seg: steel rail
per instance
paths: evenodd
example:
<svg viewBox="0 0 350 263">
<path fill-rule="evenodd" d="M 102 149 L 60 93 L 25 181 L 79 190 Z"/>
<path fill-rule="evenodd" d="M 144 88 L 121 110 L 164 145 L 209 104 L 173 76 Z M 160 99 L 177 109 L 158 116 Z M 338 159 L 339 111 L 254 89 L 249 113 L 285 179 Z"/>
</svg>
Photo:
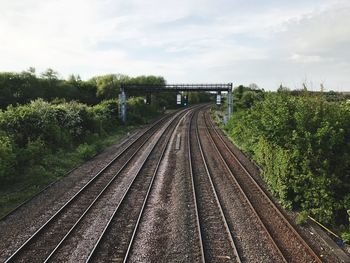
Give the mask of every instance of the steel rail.
<svg viewBox="0 0 350 263">
<path fill-rule="evenodd" d="M 220 202 L 218 197 L 217 192 L 213 183 L 211 173 L 208 168 L 207 160 L 204 155 L 202 144 L 199 134 L 198 126 L 198 122 L 196 122 L 196 139 L 199 147 L 200 153 L 206 172 L 208 178 L 210 183 L 210 187 L 214 196 L 215 201 L 218 208 L 219 208 L 220 214 L 221 219 L 224 224 L 225 229 L 229 237 L 229 239 L 230 245 L 233 250 L 233 254 L 235 255 L 237 263 L 241 263 L 242 262 L 240 257 L 231 232 L 228 225 L 227 220 L 223 211 L 222 206 Z M 198 118 L 199 113 L 196 117 Z"/>
<path fill-rule="evenodd" d="M 132 158 L 118 171 L 118 172 L 108 183 L 102 190 L 80 217 L 75 223 L 61 240 L 59 243 L 45 260 L 45 263 L 49 261 L 55 254 L 61 246 L 65 240 L 69 237 L 72 232 L 82 220 L 94 205 L 112 184 L 120 173 L 124 170 L 126 166 Z M 140 172 L 153 152 L 156 146 L 159 142 L 161 138 L 161 136 L 160 135 L 157 142 L 153 145 L 151 150 L 148 154 L 144 161 L 142 163 L 137 171 L 135 176 L 131 182 L 128 186 L 121 199 L 117 207 L 113 213 L 111 218 L 109 220 L 106 227 L 105 227 L 102 236 L 104 233 L 106 228 L 109 224 L 119 208 L 121 204 L 124 200 L 126 196 L 134 182 L 137 176 L 139 176 Z M 163 135 L 171 123 L 176 119 L 177 115 L 175 115 L 166 125 L 162 134 Z"/>
<path fill-rule="evenodd" d="M 208 113 L 206 113 L 205 117 L 205 121 L 207 125 L 207 120 L 210 124 L 210 127 L 214 132 L 221 142 L 225 148 L 235 160 L 247 176 L 248 180 L 249 179 L 268 202 L 273 209 L 280 217 L 289 230 L 293 233 L 297 240 L 299 240 L 304 247 L 310 254 L 313 259 L 318 263 L 322 263 L 322 261 L 319 257 L 300 235 L 297 231 L 288 220 L 282 213 L 280 210 L 273 202 L 270 198 L 260 186 L 253 177 L 248 171 L 242 163 L 235 155 L 232 150 L 228 147 L 227 143 L 223 140 L 222 135 L 220 135 L 213 123 L 211 119 L 208 120 Z M 211 133 L 209 132 L 209 133 L 212 139 L 213 139 Z M 281 248 L 276 244 L 279 248 L 281 252 Z M 213 140 L 214 143 L 216 145 L 215 141 Z M 227 163 L 225 159 L 223 160 Z M 208 126 L 208 131 L 209 131 L 209 127 Z M 237 183 L 239 182 L 236 179 Z"/>
<path fill-rule="evenodd" d="M 100 245 L 102 240 L 105 236 L 110 226 L 112 221 L 115 217 L 117 212 L 118 212 L 120 206 L 125 199 L 126 196 L 130 189 L 132 184 L 133 184 L 134 180 L 133 180 L 126 191 L 125 191 L 121 201 L 118 205 L 114 212 L 110 218 L 103 231 L 99 238 L 95 244 L 93 248 L 85 262 L 91 262 L 97 250 Z M 154 177 L 155 172 L 152 177 L 150 185 L 148 189 L 147 194 L 148 195 L 150 188 L 153 183 Z M 151 152 L 153 152 L 153 148 L 149 155 L 150 157 Z M 158 168 L 158 162 L 157 164 L 156 171 Z M 161 159 L 162 157 L 163 152 L 162 150 Z M 142 166 L 144 165 L 146 161 L 142 164 Z"/>
<path fill-rule="evenodd" d="M 142 140 L 144 136 L 150 131 L 151 133 L 142 143 L 131 156 L 113 178 L 117 177 L 116 176 L 136 154 L 143 146 L 147 141 L 156 131 L 151 131 L 154 128 L 163 123 L 163 121 L 170 117 L 171 116 L 166 116 L 157 121 L 148 128 L 134 141 L 129 144 L 123 151 L 118 154 L 106 165 L 97 173 L 77 192 L 52 216 L 33 234 L 8 258 L 6 259 L 5 263 L 11 262 L 30 242 L 32 242 L 35 237 L 48 226 L 49 223 L 60 214 L 61 214 L 64 209 L 70 204 L 79 196 L 83 193 L 85 189 L 89 186 L 108 168 L 128 150 L 140 140 Z"/>
<path fill-rule="evenodd" d="M 165 145 L 162 150 L 161 155 L 156 166 L 156 168 L 153 174 L 151 182 L 148 189 L 142 206 L 135 226 L 133 232 L 132 236 L 129 242 L 128 248 L 124 257 L 123 262 L 124 263 L 126 263 L 129 257 L 134 241 L 137 232 L 139 227 L 140 222 L 144 213 L 143 213 L 145 209 L 154 181 L 157 174 L 162 161 L 164 158 L 165 152 L 168 146 L 173 133 L 177 130 L 181 122 L 190 112 L 191 111 L 188 111 L 181 118 L 174 129 L 173 129 L 172 133 L 168 138 Z"/>
<path fill-rule="evenodd" d="M 138 226 L 142 216 L 143 212 L 143 210 L 147 201 L 148 197 L 149 194 L 151 189 L 151 185 L 153 184 L 154 178 L 155 177 L 153 177 L 150 185 L 147 192 L 146 197 L 142 206 L 142 210 L 140 211 L 138 219 L 135 227 L 133 233 L 131 240 L 129 243 L 128 248 L 126 255 L 125 257 L 124 255 L 124 260 L 125 262 L 127 258 L 131 248 L 133 240 L 136 234 Z M 99 238 L 90 254 L 88 258 L 85 262 L 91 262 L 94 255 L 95 254 L 102 239 L 108 230 L 110 224 L 114 218 L 117 211 L 118 210 L 116 210 L 112 216 L 109 221 Z M 161 160 L 157 163 L 157 166 L 153 176 L 157 173 Z M 163 150 L 162 152 L 162 156 L 164 154 Z M 187 112 L 185 115 L 186 115 L 189 113 Z M 165 146 L 164 150 L 164 152 L 166 148 Z M 118 209 L 120 207 L 116 208 Z M 179 122 L 180 123 L 181 119 Z M 169 138 L 170 139 L 171 135 Z"/>
<path fill-rule="evenodd" d="M 239 191 L 243 197 L 243 198 L 247 203 L 258 221 L 266 233 L 270 241 L 283 261 L 286 263 L 288 262 L 272 237 L 265 225 L 262 221 L 259 215 L 250 201 L 248 197 L 235 177 L 233 173 L 229 167 L 227 162 L 221 153 L 214 141 L 209 131 L 205 117 L 204 118 L 206 126 L 206 130 L 205 131 L 211 143 L 211 144 L 214 148 L 217 155 L 221 161 L 229 175 L 230 175 L 230 179 L 232 179 L 234 183 L 234 184 L 239 190 Z"/>
<path fill-rule="evenodd" d="M 190 118 L 189 122 L 189 126 L 187 134 L 188 154 L 190 176 L 191 178 L 192 194 L 193 198 L 195 213 L 197 229 L 199 239 L 200 251 L 201 255 L 200 256 L 200 262 L 204 263 L 206 262 L 205 257 L 203 245 L 202 232 L 200 227 L 200 223 L 198 211 L 197 199 L 195 191 L 194 180 L 194 175 L 192 162 L 191 153 L 191 144 L 190 140 L 191 136 L 190 137 L 192 127 L 192 123 L 194 115 L 194 113 L 193 113 Z"/>
</svg>

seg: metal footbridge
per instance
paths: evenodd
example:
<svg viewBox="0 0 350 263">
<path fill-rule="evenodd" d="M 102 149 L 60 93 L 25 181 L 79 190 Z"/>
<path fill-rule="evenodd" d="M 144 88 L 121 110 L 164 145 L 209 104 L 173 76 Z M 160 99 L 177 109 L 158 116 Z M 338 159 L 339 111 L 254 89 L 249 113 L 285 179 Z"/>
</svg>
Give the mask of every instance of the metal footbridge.
<svg viewBox="0 0 350 263">
<path fill-rule="evenodd" d="M 219 94 L 222 92 L 227 92 L 228 110 L 228 117 L 230 117 L 232 113 L 232 91 L 233 83 L 229 83 L 225 84 L 168 84 L 158 85 L 136 84 L 121 84 L 121 92 L 119 95 L 119 112 L 120 118 L 124 123 L 126 120 L 126 101 L 127 93 L 131 91 L 157 92 L 167 92 L 171 91 L 175 92 L 188 91 L 199 91 L 216 92 Z"/>
</svg>

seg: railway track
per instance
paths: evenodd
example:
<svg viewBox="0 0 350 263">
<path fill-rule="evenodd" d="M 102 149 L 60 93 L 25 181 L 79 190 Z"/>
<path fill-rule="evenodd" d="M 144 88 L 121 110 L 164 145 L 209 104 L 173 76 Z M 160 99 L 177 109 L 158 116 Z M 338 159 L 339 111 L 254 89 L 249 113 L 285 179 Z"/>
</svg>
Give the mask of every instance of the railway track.
<svg viewBox="0 0 350 263">
<path fill-rule="evenodd" d="M 15 251 L 4 262 L 104 262 L 108 261 L 119 262 L 135 262 L 135 256 L 139 251 L 134 241 L 140 236 L 140 223 L 148 224 L 149 222 L 144 215 L 153 189 L 157 189 L 161 186 L 155 182 L 158 174 L 166 168 L 160 168 L 169 149 L 171 138 L 175 138 L 175 132 L 180 124 L 187 122 L 184 147 L 184 175 L 189 187 L 186 191 L 190 197 L 183 199 L 188 210 L 179 210 L 188 215 L 189 229 L 193 229 L 190 240 L 193 248 L 190 253 L 191 261 L 202 262 L 322 262 L 293 226 L 255 180 L 234 153 L 213 123 L 204 107 L 200 106 L 180 111 L 161 119 L 130 141 L 123 144 L 123 149 L 112 160 L 96 174 L 48 220 Z M 238 230 L 232 211 L 246 215 L 249 219 L 243 230 Z M 242 237 L 255 236 L 255 244 L 243 245 Z M 244 236 L 243 232 L 250 232 Z M 259 248 L 263 251 L 260 255 Z"/>
<path fill-rule="evenodd" d="M 172 116 L 168 116 L 158 121 L 131 143 L 107 165 L 98 173 L 66 203 L 43 225 L 20 246 L 5 262 L 42 262 L 51 257 L 51 252 L 55 252 L 57 247 L 68 237 L 77 224 L 87 213 L 92 206 L 102 194 L 113 182 L 118 181 L 122 185 L 123 176 L 118 176 L 125 170 L 128 165 L 132 166 L 136 164 L 137 155 L 146 147 L 146 143 L 156 134 L 159 129 Z"/>
<path fill-rule="evenodd" d="M 160 139 L 152 150 L 153 155 L 148 155 L 151 157 L 143 163 L 141 168 L 142 172 L 129 186 L 125 192 L 123 198 L 116 209 L 105 228 L 98 241 L 92 250 L 86 262 L 104 262 L 108 261 L 119 262 L 127 262 L 131 251 L 133 247 L 133 242 L 138 230 L 139 225 L 151 191 L 161 163 L 164 157 L 164 154 L 169 144 L 172 134 L 176 128 L 177 124 L 186 116 L 186 113 L 168 125 Z"/>
<path fill-rule="evenodd" d="M 207 163 L 203 153 L 201 141 L 199 135 L 197 122 L 198 112 L 196 112 L 190 124 L 189 146 L 191 173 L 193 185 L 193 190 L 197 206 L 198 212 L 197 212 L 202 244 L 203 244 L 203 260 L 206 262 L 241 262 L 238 252 L 231 233 L 228 226 L 226 218 L 224 214 L 211 178 Z"/>
<path fill-rule="evenodd" d="M 207 111 L 204 116 L 204 123 L 213 143 L 217 149 L 217 153 L 221 156 L 231 173 L 232 178 L 239 186 L 241 190 L 247 198 L 247 202 L 251 204 L 251 207 L 259 218 L 263 226 L 269 234 L 271 242 L 273 242 L 277 250 L 285 262 L 323 262 L 311 248 L 282 213 L 250 174 L 228 146 L 211 120 Z"/>
<path fill-rule="evenodd" d="M 180 122 L 173 135 L 172 142 L 167 149 L 165 159 L 162 164 L 146 208 L 144 212 L 138 232 L 133 243 L 128 262 L 205 262 L 204 254 L 198 219 L 198 212 L 195 194 L 193 190 L 193 181 L 190 175 L 191 167 L 189 147 L 189 138 L 190 134 L 189 125 L 194 113 L 191 112 Z"/>
<path fill-rule="evenodd" d="M 213 140 L 210 136 L 208 129 L 203 118 L 199 118 L 201 138 L 205 149 L 205 156 L 210 164 L 209 168 L 215 176 L 213 179 L 214 187 L 221 190 L 217 192 L 223 206 L 223 210 L 227 217 L 228 224 L 231 231 L 237 238 L 237 248 L 241 256 L 242 261 L 247 262 L 286 262 L 286 260 L 267 230 L 247 197 L 235 178 Z M 259 240 L 257 243 L 257 236 Z"/>
</svg>

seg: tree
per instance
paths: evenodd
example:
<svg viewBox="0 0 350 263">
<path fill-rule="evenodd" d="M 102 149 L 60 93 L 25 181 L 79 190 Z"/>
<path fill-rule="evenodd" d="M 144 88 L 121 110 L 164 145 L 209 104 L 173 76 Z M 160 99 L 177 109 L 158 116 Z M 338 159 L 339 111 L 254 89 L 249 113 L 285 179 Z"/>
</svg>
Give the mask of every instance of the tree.
<svg viewBox="0 0 350 263">
<path fill-rule="evenodd" d="M 120 91 L 121 83 L 128 82 L 130 78 L 128 76 L 121 74 L 109 74 L 107 75 L 95 77 L 91 80 L 96 83 L 97 89 L 97 97 L 103 99 L 108 99 L 117 98 Z"/>
<path fill-rule="evenodd" d="M 37 70 L 33 67 L 29 67 L 27 71 L 29 73 L 33 75 L 35 75 L 36 71 Z"/>
<path fill-rule="evenodd" d="M 47 69 L 47 70 L 42 73 L 41 74 L 42 78 L 50 80 L 58 80 L 58 72 L 57 72 L 50 68 Z"/>
</svg>

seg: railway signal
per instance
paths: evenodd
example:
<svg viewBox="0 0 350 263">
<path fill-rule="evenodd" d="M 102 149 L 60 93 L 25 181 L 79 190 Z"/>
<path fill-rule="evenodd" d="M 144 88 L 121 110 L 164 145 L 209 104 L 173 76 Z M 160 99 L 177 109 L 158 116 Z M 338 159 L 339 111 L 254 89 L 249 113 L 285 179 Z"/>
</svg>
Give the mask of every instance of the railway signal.
<svg viewBox="0 0 350 263">
<path fill-rule="evenodd" d="M 186 106 L 188 105 L 188 95 L 184 95 L 183 98 L 183 105 Z"/>
<path fill-rule="evenodd" d="M 181 93 L 177 93 L 177 105 L 181 105 Z"/>
<path fill-rule="evenodd" d="M 221 105 L 221 93 L 220 90 L 217 94 L 216 99 L 216 103 L 217 105 Z"/>
</svg>

